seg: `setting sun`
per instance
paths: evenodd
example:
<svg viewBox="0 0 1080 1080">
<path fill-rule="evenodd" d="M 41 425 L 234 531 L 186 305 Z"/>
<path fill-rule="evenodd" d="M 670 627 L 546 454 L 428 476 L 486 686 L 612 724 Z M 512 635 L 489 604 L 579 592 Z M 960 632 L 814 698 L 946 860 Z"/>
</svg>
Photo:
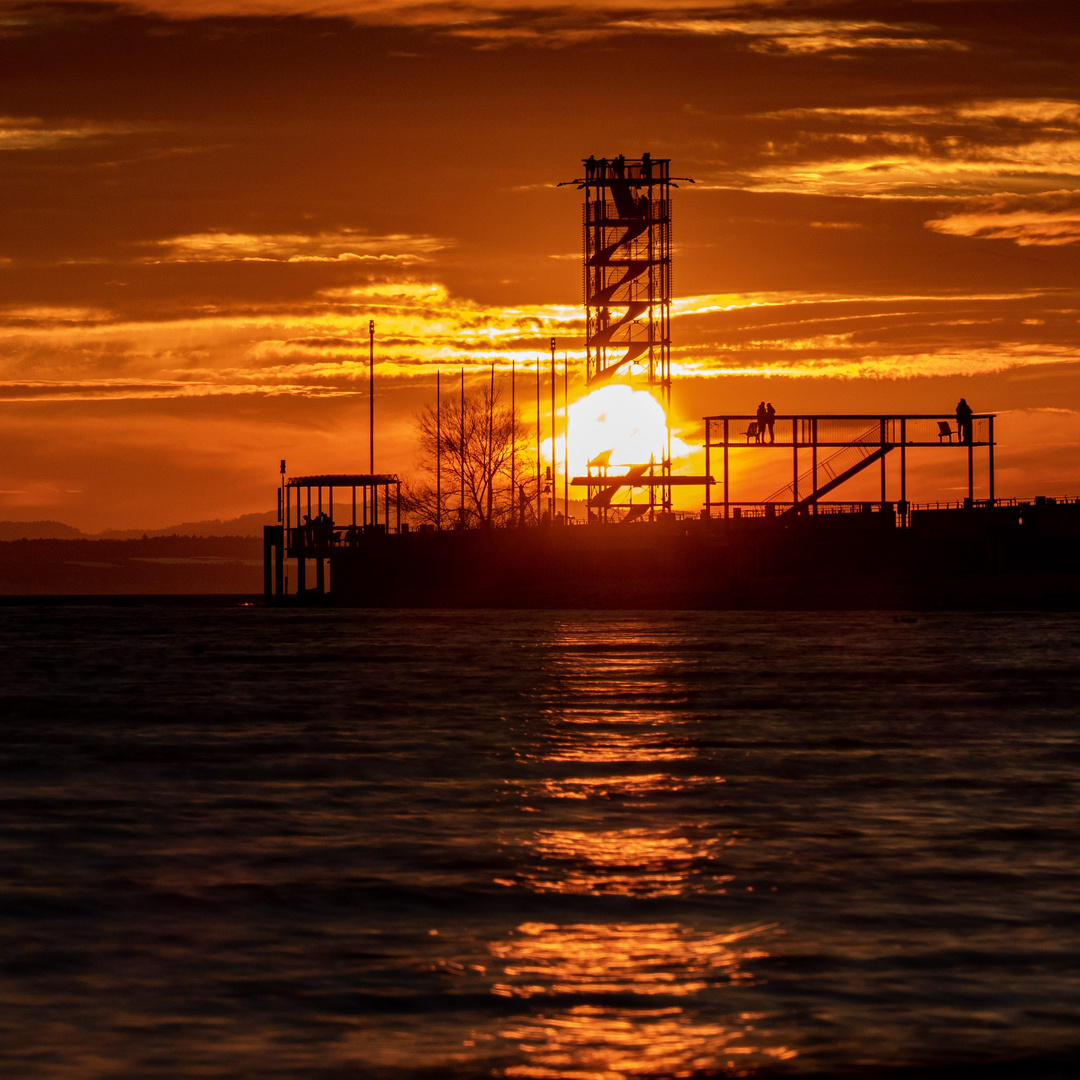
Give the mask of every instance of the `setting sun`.
<svg viewBox="0 0 1080 1080">
<path fill-rule="evenodd" d="M 654 460 L 660 462 L 665 456 L 667 437 L 666 418 L 661 404 L 648 392 L 634 389 L 626 385 L 614 384 L 601 387 L 569 406 L 569 449 L 570 471 L 576 475 L 584 474 L 588 463 L 598 455 L 611 450 L 610 465 L 617 469 Z M 684 456 L 689 449 L 683 441 L 672 434 L 672 456 L 676 458 Z"/>
</svg>

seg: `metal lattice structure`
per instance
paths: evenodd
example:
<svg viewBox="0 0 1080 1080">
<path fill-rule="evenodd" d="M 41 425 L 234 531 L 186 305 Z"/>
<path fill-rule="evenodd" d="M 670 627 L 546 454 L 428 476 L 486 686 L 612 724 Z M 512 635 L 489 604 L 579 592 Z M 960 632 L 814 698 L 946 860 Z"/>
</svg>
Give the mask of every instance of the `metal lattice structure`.
<svg viewBox="0 0 1080 1080">
<path fill-rule="evenodd" d="M 672 295 L 670 161 L 645 154 L 639 159 L 585 159 L 585 177 L 576 182 L 585 192 L 583 212 L 584 297 L 586 312 L 586 376 L 590 389 L 617 379 L 641 378 L 658 393 L 666 415 L 670 415 L 671 395 L 670 324 Z M 650 475 L 660 474 L 661 484 L 649 487 L 649 511 L 654 510 L 656 492 L 662 509 L 671 510 L 671 486 L 664 482 L 671 474 L 671 438 L 669 426 L 664 461 L 650 464 Z M 609 493 L 603 508 L 604 516 L 611 505 Z"/>
</svg>

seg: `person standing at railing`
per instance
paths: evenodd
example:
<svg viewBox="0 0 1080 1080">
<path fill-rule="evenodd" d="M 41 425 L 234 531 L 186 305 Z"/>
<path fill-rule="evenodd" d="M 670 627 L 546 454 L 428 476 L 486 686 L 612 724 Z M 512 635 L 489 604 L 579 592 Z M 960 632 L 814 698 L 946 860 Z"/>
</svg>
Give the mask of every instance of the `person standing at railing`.
<svg viewBox="0 0 1080 1080">
<path fill-rule="evenodd" d="M 770 401 L 766 406 L 766 422 L 770 443 L 774 443 L 775 439 L 774 431 L 775 417 L 775 409 Z"/>
<path fill-rule="evenodd" d="M 762 443 L 766 429 L 767 419 L 767 412 L 765 402 L 761 401 L 756 411 L 756 418 L 757 424 L 755 442 Z"/>
<path fill-rule="evenodd" d="M 973 411 L 964 398 L 962 397 L 956 407 L 955 412 L 959 442 L 971 445 L 973 441 Z"/>
</svg>

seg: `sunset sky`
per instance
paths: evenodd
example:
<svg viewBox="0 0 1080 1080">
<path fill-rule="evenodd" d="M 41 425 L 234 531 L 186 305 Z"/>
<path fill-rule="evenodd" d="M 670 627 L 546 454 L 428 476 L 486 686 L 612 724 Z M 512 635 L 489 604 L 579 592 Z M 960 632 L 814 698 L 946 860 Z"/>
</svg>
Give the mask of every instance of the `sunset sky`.
<svg viewBox="0 0 1080 1080">
<path fill-rule="evenodd" d="M 556 184 L 580 175 L 582 157 L 651 154 L 697 182 L 675 191 L 674 422 L 684 441 L 700 443 L 703 414 L 752 411 L 763 397 L 788 411 L 950 412 L 961 394 L 978 410 L 999 413 L 999 495 L 1080 494 L 1080 16 L 1072 5 L 1024 0 L 928 2 L 587 3 L 373 0 L 149 0 L 131 4 L 0 3 L 0 519 L 56 519 L 86 529 L 144 527 L 272 509 L 279 457 L 292 473 L 367 471 L 367 320 L 377 322 L 378 470 L 413 471 L 412 415 L 433 396 L 435 372 L 532 362 L 553 334 L 572 359 L 582 351 L 580 192 Z M 966 478 L 958 460 L 933 458 L 911 498 L 960 497 Z"/>
</svg>

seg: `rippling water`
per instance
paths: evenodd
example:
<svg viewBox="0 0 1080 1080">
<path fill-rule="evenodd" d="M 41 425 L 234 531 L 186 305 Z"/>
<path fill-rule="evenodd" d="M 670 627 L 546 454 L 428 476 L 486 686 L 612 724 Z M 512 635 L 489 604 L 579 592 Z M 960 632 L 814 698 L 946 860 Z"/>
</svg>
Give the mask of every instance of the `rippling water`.
<svg viewBox="0 0 1080 1080">
<path fill-rule="evenodd" d="M 1080 1066 L 1080 897 L 1076 869 L 1080 821 L 1080 616 L 875 614 L 360 612 L 144 606 L 25 606 L 0 609 L 4 669 L 0 857 L 0 1061 L 14 1078 L 497 1078 L 599 1080 L 874 1071 L 885 1065 L 944 1071 L 961 1062 L 1011 1062 L 1004 1075 L 1073 1075 Z"/>
</svg>

